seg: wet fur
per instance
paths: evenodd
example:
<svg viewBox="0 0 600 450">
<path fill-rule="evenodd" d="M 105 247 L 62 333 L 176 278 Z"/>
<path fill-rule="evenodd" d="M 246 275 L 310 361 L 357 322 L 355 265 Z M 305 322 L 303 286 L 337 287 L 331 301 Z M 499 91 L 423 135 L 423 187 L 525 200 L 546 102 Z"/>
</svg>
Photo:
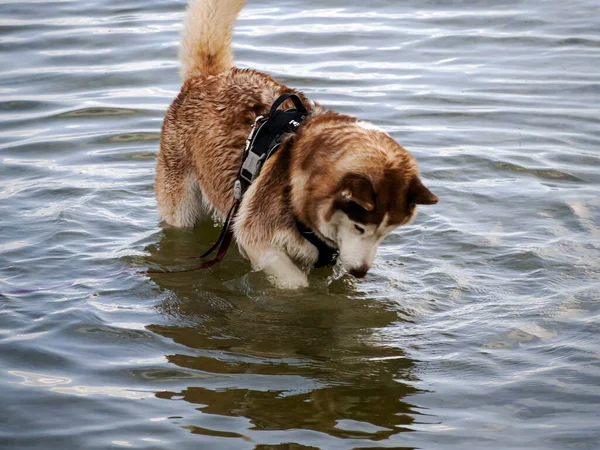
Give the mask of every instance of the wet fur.
<svg viewBox="0 0 600 450">
<path fill-rule="evenodd" d="M 156 172 L 155 192 L 160 215 L 169 224 L 178 227 L 192 227 L 209 215 L 225 216 L 233 203 L 233 187 L 242 159 L 244 145 L 256 117 L 267 113 L 272 103 L 283 93 L 296 92 L 313 114 L 301 126 L 297 134 L 288 136 L 275 154 L 265 165 L 259 177 L 245 195 L 234 224 L 234 235 L 242 253 L 248 257 L 256 270 L 263 270 L 281 287 L 295 288 L 308 285 L 306 270 L 317 261 L 318 251 L 297 232 L 295 223 L 298 218 L 332 245 L 340 248 L 343 267 L 358 276 L 363 276 L 372 264 L 376 249 L 383 237 L 397 226 L 408 223 L 415 214 L 417 204 L 433 204 L 438 199 L 420 182 L 416 160 L 387 134 L 355 118 L 324 109 L 296 91 L 255 70 L 234 68 L 231 48 L 231 35 L 235 17 L 244 4 L 242 0 L 192 0 L 189 6 L 181 53 L 183 82 L 181 91 L 168 110 L 163 125 Z M 360 236 L 356 224 L 361 224 L 366 231 Z M 355 242 L 351 247 L 343 242 Z"/>
</svg>

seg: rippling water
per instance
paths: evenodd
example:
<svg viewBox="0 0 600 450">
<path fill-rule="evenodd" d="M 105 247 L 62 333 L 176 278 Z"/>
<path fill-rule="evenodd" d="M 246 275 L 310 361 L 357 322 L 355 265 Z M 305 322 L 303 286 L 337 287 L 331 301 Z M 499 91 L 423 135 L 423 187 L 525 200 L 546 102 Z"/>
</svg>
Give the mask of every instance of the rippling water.
<svg viewBox="0 0 600 450">
<path fill-rule="evenodd" d="M 238 65 L 260 68 L 328 106 L 371 121 L 387 130 L 419 159 L 425 181 L 441 199 L 438 206 L 423 208 L 414 224 L 398 230 L 384 242 L 374 269 L 365 280 L 330 279 L 330 271 L 313 272 L 309 290 L 289 293 L 276 291 L 233 250 L 224 263 L 209 272 L 147 277 L 132 272 L 147 267 L 184 267 L 219 235 L 211 223 L 189 231 L 160 227 L 151 188 L 162 115 L 180 87 L 176 54 L 184 1 L 8 1 L 0 3 L 0 288 L 0 444 L 3 449 L 211 448 L 220 449 L 316 448 L 599 449 L 600 367 L 600 7 L 596 1 L 391 1 L 355 2 L 306 0 L 250 2 L 235 30 Z"/>
</svg>

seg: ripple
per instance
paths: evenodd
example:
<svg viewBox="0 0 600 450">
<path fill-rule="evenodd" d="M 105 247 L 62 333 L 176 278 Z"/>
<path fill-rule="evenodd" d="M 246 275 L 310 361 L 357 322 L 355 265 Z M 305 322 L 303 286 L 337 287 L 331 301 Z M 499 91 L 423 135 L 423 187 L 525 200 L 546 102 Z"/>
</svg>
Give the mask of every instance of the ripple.
<svg viewBox="0 0 600 450">
<path fill-rule="evenodd" d="M 106 116 L 120 116 L 137 115 L 138 111 L 130 109 L 120 108 L 98 108 L 86 108 L 69 111 L 58 115 L 55 117 L 63 117 L 67 118 L 72 117 L 83 117 Z"/>
<path fill-rule="evenodd" d="M 74 330 L 74 332 L 88 335 L 92 334 L 100 337 L 114 337 L 122 339 L 149 339 L 153 338 L 147 333 L 142 331 L 105 326 L 88 326 L 84 327 L 79 327 Z"/>
<path fill-rule="evenodd" d="M 583 182 L 583 180 L 575 176 L 557 170 L 547 169 L 530 169 L 514 164 L 503 162 L 496 162 L 495 165 L 498 169 L 514 172 L 523 172 L 528 173 L 540 178 L 547 179 L 558 179 L 568 181 Z"/>
<path fill-rule="evenodd" d="M 228 431 L 212 430 L 190 425 L 184 427 L 193 433 L 202 435 L 207 436 L 219 437 L 228 438 L 240 438 L 248 442 L 253 442 L 250 438 L 238 433 Z"/>
<path fill-rule="evenodd" d="M 23 378 L 23 382 L 19 383 L 25 386 L 38 387 L 45 387 L 69 384 L 73 381 L 69 378 L 65 377 L 58 377 L 39 374 L 16 371 L 9 371 L 10 374 L 16 376 Z"/>
<path fill-rule="evenodd" d="M 154 392 L 152 392 L 113 386 L 74 386 L 72 387 L 58 387 L 52 388 L 52 391 L 57 393 L 81 397 L 96 396 L 102 396 L 113 397 L 131 400 L 140 400 L 154 397 Z"/>
</svg>

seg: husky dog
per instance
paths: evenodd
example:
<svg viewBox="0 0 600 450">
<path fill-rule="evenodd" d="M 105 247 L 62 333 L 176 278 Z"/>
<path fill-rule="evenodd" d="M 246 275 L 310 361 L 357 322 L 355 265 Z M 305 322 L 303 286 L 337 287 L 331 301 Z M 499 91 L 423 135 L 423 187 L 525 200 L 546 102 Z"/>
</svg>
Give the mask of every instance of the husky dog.
<svg viewBox="0 0 600 450">
<path fill-rule="evenodd" d="M 416 214 L 416 205 L 436 204 L 438 199 L 420 180 L 416 159 L 387 134 L 370 124 L 353 117 L 325 109 L 299 92 L 276 81 L 268 75 L 255 70 L 234 67 L 231 43 L 234 23 L 246 0 L 190 0 L 180 54 L 183 83 L 181 91 L 170 107 L 164 120 L 156 171 L 155 190 L 160 216 L 169 224 L 176 227 L 193 227 L 200 221 L 215 214 L 224 218 L 232 206 L 234 185 L 242 161 L 245 142 L 257 116 L 266 115 L 274 101 L 283 93 L 295 93 L 312 113 L 300 126 L 297 132 L 286 137 L 244 196 L 234 223 L 234 236 L 243 255 L 250 260 L 254 269 L 264 271 L 276 285 L 285 289 L 308 286 L 307 271 L 318 260 L 319 252 L 297 229 L 297 221 L 312 230 L 326 244 L 339 250 L 339 260 L 344 269 L 355 277 L 363 277 L 372 266 L 379 243 L 395 228 L 409 223 Z"/>
</svg>

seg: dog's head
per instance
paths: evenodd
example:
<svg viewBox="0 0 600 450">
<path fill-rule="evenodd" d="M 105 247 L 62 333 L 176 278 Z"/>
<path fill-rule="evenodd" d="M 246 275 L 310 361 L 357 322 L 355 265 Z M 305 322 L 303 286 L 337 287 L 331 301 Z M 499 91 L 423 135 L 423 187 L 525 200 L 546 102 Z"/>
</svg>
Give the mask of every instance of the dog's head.
<svg viewBox="0 0 600 450">
<path fill-rule="evenodd" d="M 417 204 L 435 204 L 439 199 L 424 186 L 416 173 L 407 173 L 403 170 L 388 168 L 378 174 L 358 173 L 349 172 L 342 177 L 333 192 L 333 200 L 320 228 L 325 228 L 330 236 L 334 237 L 340 251 L 340 259 L 343 266 L 350 274 L 360 278 L 365 275 L 373 263 L 378 246 L 389 233 L 399 226 L 407 224 L 415 217 Z"/>
<path fill-rule="evenodd" d="M 324 130 L 318 140 L 320 149 L 313 149 L 312 159 L 319 166 L 313 166 L 310 174 L 305 174 L 304 205 L 311 210 L 311 221 L 325 238 L 336 245 L 340 252 L 340 261 L 347 272 L 359 278 L 364 276 L 372 265 L 379 245 L 386 236 L 397 227 L 409 223 L 415 217 L 417 205 L 430 205 L 438 203 L 438 198 L 421 182 L 415 158 L 397 143 L 385 132 L 366 126 L 359 121 L 345 128 Z"/>
</svg>

